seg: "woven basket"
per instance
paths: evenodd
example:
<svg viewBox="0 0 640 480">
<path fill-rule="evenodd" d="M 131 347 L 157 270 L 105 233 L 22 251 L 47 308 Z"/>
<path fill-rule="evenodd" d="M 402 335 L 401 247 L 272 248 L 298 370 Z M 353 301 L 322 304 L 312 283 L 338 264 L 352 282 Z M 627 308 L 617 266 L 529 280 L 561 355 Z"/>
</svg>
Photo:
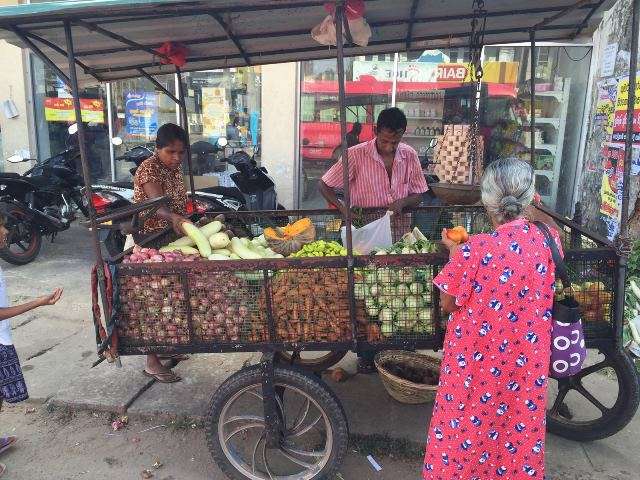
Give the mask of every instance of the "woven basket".
<svg viewBox="0 0 640 480">
<path fill-rule="evenodd" d="M 438 386 L 434 385 L 417 384 L 398 377 L 387 371 L 383 366 L 386 362 L 391 361 L 402 364 L 425 368 L 434 371 L 439 372 L 440 368 L 440 361 L 435 358 L 411 352 L 403 351 L 381 351 L 376 356 L 374 362 L 384 386 L 389 395 L 396 400 L 402 403 L 409 404 L 420 404 L 434 401 Z"/>
</svg>

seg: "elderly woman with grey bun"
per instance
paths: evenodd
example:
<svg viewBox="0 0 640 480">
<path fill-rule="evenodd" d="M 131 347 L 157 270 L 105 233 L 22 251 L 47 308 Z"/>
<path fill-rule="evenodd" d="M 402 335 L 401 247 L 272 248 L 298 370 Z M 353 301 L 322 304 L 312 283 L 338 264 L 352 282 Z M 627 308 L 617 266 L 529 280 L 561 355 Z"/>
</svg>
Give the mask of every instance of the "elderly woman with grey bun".
<svg viewBox="0 0 640 480">
<path fill-rule="evenodd" d="M 541 231 L 524 216 L 534 197 L 534 173 L 528 164 L 516 158 L 496 160 L 486 168 L 481 183 L 482 200 L 495 229 L 492 233 L 474 235 L 463 245 L 454 244 L 443 235 L 443 241 L 450 251 L 450 261 L 433 280 L 441 293 L 441 306 L 450 316 L 447 324 L 439 387 L 429 430 L 422 478 L 429 480 L 460 478 L 504 478 L 520 480 L 544 477 L 545 404 L 550 352 L 551 312 L 554 293 L 555 270 L 550 250 Z M 561 244 L 553 229 L 556 243 Z"/>
</svg>

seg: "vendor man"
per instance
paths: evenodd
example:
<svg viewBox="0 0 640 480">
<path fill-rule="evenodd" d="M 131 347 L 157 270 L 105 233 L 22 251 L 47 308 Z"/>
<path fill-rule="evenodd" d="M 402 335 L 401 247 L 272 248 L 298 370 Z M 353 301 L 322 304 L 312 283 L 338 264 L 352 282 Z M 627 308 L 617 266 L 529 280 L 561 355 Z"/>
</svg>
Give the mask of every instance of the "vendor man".
<svg viewBox="0 0 640 480">
<path fill-rule="evenodd" d="M 407 118 L 401 110 L 395 107 L 383 110 L 378 117 L 375 132 L 377 137 L 367 142 L 361 143 L 348 149 L 349 185 L 352 206 L 364 208 L 373 207 L 387 208 L 397 214 L 401 213 L 407 208 L 419 205 L 422 199 L 422 195 L 428 188 L 416 151 L 410 146 L 400 142 L 407 128 Z M 343 167 L 341 157 L 326 173 L 319 182 L 319 190 L 328 203 L 336 207 L 346 216 L 347 207 L 336 196 L 336 189 L 343 190 Z"/>
<path fill-rule="evenodd" d="M 382 111 L 378 116 L 375 133 L 376 137 L 370 141 L 348 148 L 349 186 L 352 206 L 365 208 L 370 207 L 386 208 L 400 215 L 405 209 L 419 205 L 428 187 L 416 151 L 408 145 L 400 142 L 407 128 L 407 118 L 399 108 L 389 108 Z M 320 191 L 329 204 L 334 205 L 346 216 L 347 208 L 337 197 L 335 189 L 343 189 L 343 168 L 341 158 L 327 172 L 319 183 Z M 363 373 L 371 373 L 375 371 L 373 362 L 374 352 L 365 351 L 358 354 L 358 372 Z"/>
</svg>

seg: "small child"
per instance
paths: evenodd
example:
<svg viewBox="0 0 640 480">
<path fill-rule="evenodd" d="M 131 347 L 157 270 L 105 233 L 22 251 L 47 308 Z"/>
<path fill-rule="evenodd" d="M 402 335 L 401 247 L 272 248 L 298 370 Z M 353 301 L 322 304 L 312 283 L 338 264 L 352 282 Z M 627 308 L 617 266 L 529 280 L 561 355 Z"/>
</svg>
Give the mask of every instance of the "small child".
<svg viewBox="0 0 640 480">
<path fill-rule="evenodd" d="M 11 330 L 9 319 L 45 305 L 54 305 L 61 297 L 63 289 L 57 289 L 51 294 L 19 305 L 9 306 L 4 278 L 0 268 L 0 410 L 4 400 L 8 403 L 16 403 L 28 399 L 28 393 L 16 351 L 12 343 Z M 8 232 L 5 227 L 6 216 L 0 212 L 0 248 L 5 248 Z M 4 452 L 18 440 L 15 436 L 9 437 L 0 437 L 0 453 Z M 7 467 L 0 462 L 0 477 L 2 477 Z"/>
</svg>

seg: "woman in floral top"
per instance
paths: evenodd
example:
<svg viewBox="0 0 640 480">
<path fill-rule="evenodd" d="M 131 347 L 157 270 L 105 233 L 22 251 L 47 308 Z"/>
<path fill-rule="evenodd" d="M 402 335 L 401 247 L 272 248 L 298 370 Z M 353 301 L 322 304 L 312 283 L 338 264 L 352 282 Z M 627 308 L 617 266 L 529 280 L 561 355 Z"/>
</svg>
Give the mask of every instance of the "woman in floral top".
<svg viewBox="0 0 640 480">
<path fill-rule="evenodd" d="M 146 220 L 140 233 L 134 237 L 138 240 L 171 225 L 176 234 L 181 236 L 185 234 L 182 227 L 183 222 L 190 222 L 186 217 L 187 193 L 181 167 L 188 141 L 186 133 L 182 128 L 174 124 L 168 123 L 160 127 L 156 136 L 156 147 L 154 155 L 145 160 L 136 171 L 134 182 L 134 203 L 164 196 L 169 197 L 169 207 L 163 207 L 157 210 L 156 214 Z M 179 381 L 180 377 L 163 365 L 157 355 L 148 355 L 144 374 L 164 383 L 171 383 Z"/>
</svg>

